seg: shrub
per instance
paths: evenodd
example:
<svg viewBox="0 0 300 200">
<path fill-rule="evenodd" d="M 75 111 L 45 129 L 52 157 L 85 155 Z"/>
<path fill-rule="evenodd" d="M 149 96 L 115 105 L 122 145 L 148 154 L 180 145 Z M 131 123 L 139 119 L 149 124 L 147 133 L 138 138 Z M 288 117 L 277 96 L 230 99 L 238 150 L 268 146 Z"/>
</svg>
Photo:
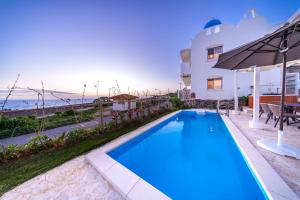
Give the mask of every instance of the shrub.
<svg viewBox="0 0 300 200">
<path fill-rule="evenodd" d="M 124 123 L 122 122 L 126 121 L 126 113 L 124 112 L 119 112 L 119 115 L 121 123 Z"/>
<path fill-rule="evenodd" d="M 113 130 L 117 128 L 116 123 L 113 121 L 109 121 L 111 122 L 106 123 L 105 127 L 110 130 Z"/>
<path fill-rule="evenodd" d="M 51 145 L 52 140 L 48 136 L 44 135 L 40 136 L 36 136 L 31 138 L 30 139 L 24 146 L 24 150 L 26 151 L 33 152 L 38 152 L 46 148 Z"/>
<path fill-rule="evenodd" d="M 61 116 L 63 117 L 72 116 L 73 116 L 77 113 L 72 109 L 70 110 L 68 110 L 61 113 Z"/>
<path fill-rule="evenodd" d="M 11 144 L 5 147 L 2 145 L 0 145 L 0 162 L 6 162 L 4 161 L 15 159 L 20 157 L 26 155 L 38 152 L 49 147 L 52 141 L 48 136 L 35 136 L 37 137 L 33 137 L 24 145 L 19 145 L 21 146 Z"/>
<path fill-rule="evenodd" d="M 191 106 L 184 104 L 179 108 L 184 109 L 188 109 L 193 108 Z"/>
<path fill-rule="evenodd" d="M 155 110 L 151 112 L 150 115 L 151 118 L 156 118 L 159 114 L 157 110 Z"/>
<path fill-rule="evenodd" d="M 143 122 L 139 119 L 133 119 L 131 122 L 131 124 L 135 125 L 139 125 Z"/>
<path fill-rule="evenodd" d="M 0 138 L 10 137 L 11 136 L 20 135 L 25 133 L 32 132 L 36 131 L 36 130 L 38 126 L 38 120 L 33 116 L 21 116 L 19 117 L 12 118 L 10 117 L 0 117 Z"/>
<path fill-rule="evenodd" d="M 158 109 L 158 114 L 162 114 L 166 112 L 167 110 L 169 110 L 164 107 L 160 107 L 159 111 Z"/>
<path fill-rule="evenodd" d="M 248 106 L 248 98 L 250 97 L 246 96 L 243 96 L 239 98 L 242 105 L 243 106 Z"/>
<path fill-rule="evenodd" d="M 171 98 L 170 99 L 171 104 L 172 102 L 173 107 L 178 108 L 179 108 L 185 103 L 182 101 L 177 97 L 173 97 Z"/>
<path fill-rule="evenodd" d="M 56 148 L 59 147 L 64 146 L 66 141 L 66 133 L 63 133 L 63 134 L 59 136 L 52 139 L 52 146 Z"/>
<path fill-rule="evenodd" d="M 28 115 L 27 118 L 31 120 L 36 120 L 37 119 L 36 116 L 30 115 Z"/>
<path fill-rule="evenodd" d="M 1 160 L 7 160 L 20 157 L 21 153 L 20 151 L 20 147 L 16 146 L 18 145 L 13 145 L 11 144 L 5 147 L 3 146 L 1 146 L 1 150 L 0 154 Z"/>
<path fill-rule="evenodd" d="M 73 130 L 67 133 L 66 138 L 66 142 L 69 143 L 73 143 L 85 138 L 89 136 L 90 135 L 90 131 L 87 129 L 75 129 L 77 130 Z"/>
<path fill-rule="evenodd" d="M 56 117 L 57 116 L 61 116 L 62 112 L 55 112 Z"/>
<path fill-rule="evenodd" d="M 0 139 L 3 138 L 9 137 L 13 134 L 11 134 L 11 130 L 5 129 L 7 130 L 0 130 Z"/>
<path fill-rule="evenodd" d="M 30 154 L 38 152 L 39 151 L 29 148 L 29 146 L 27 145 L 12 145 L 13 144 L 6 146 L 7 147 L 2 146 L 0 151 L 0 161 L 3 162 L 7 162 L 5 161 L 16 159 L 22 157 L 26 155 L 30 155 Z"/>
<path fill-rule="evenodd" d="M 5 147 L 2 145 L 0 145 L 0 162 L 4 162 L 4 161 Z"/>
<path fill-rule="evenodd" d="M 121 122 L 121 126 L 125 128 L 130 126 L 130 121 L 128 120 L 122 120 Z"/>
</svg>

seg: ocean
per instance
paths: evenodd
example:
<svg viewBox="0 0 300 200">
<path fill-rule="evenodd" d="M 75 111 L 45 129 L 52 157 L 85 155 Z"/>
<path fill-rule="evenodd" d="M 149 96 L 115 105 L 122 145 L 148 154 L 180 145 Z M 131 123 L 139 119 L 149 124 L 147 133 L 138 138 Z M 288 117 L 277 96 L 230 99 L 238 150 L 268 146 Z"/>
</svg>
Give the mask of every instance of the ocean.
<svg viewBox="0 0 300 200">
<path fill-rule="evenodd" d="M 37 108 L 37 106 L 41 107 L 42 105 L 41 99 L 39 102 L 35 99 L 9 99 L 5 105 L 4 109 L 7 110 L 17 110 L 32 109 Z M 49 107 L 60 106 L 69 105 L 68 103 L 58 99 L 45 99 L 45 107 Z M 78 98 L 76 99 L 70 99 L 69 102 L 71 104 L 81 104 L 82 102 L 82 99 Z M 94 98 L 87 98 L 83 100 L 84 103 L 89 103 L 93 102 Z M 0 110 L 1 110 L 4 100 L 5 99 L 0 99 Z"/>
</svg>

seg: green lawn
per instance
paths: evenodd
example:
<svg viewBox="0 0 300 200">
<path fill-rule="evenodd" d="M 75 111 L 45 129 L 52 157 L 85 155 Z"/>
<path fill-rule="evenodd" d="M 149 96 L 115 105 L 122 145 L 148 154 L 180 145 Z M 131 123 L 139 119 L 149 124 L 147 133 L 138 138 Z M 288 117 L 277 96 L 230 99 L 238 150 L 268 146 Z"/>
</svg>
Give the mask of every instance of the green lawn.
<svg viewBox="0 0 300 200">
<path fill-rule="evenodd" d="M 96 137 L 90 138 L 75 144 L 59 149 L 43 151 L 37 154 L 32 155 L 9 163 L 0 165 L 0 195 L 20 184 L 28 180 L 53 168 L 71 159 L 89 151 L 102 145 L 118 137 L 152 121 L 160 117 L 153 117 L 143 121 L 141 125 L 133 124 L 126 128 L 123 128 L 115 131 L 104 133 L 106 134 Z"/>
</svg>

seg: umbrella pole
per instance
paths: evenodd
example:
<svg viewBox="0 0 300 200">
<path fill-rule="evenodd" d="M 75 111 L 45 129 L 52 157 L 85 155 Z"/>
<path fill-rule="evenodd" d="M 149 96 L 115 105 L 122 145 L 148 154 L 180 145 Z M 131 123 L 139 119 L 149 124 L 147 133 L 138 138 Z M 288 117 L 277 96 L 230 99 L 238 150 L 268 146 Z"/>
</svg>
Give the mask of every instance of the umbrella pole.
<svg viewBox="0 0 300 200">
<path fill-rule="evenodd" d="M 286 52 L 283 52 L 283 65 L 282 82 L 281 100 L 280 113 L 280 124 L 278 132 L 278 145 L 281 146 L 283 141 L 284 132 L 283 132 L 284 114 L 285 96 L 285 92 L 286 72 Z"/>
<path fill-rule="evenodd" d="M 287 40 L 287 32 L 286 30 L 283 36 L 283 47 L 284 49 L 279 52 L 282 53 L 283 57 L 282 63 L 283 63 L 282 82 L 281 96 L 280 109 L 280 124 L 278 132 L 278 138 L 277 145 L 282 147 L 284 134 L 283 127 L 284 118 L 285 106 L 285 95 L 286 89 L 285 85 L 286 81 L 286 71 L 287 53 L 288 49 Z"/>
</svg>

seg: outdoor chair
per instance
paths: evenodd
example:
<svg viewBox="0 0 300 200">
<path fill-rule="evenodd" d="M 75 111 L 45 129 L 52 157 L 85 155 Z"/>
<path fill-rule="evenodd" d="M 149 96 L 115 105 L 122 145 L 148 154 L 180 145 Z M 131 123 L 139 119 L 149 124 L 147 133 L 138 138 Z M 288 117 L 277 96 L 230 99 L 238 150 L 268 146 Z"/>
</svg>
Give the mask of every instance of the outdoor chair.
<svg viewBox="0 0 300 200">
<path fill-rule="evenodd" d="M 298 107 L 295 109 L 295 113 L 299 114 L 298 113 L 300 114 L 300 107 Z"/>
<path fill-rule="evenodd" d="M 279 105 L 269 104 L 268 105 L 271 111 L 272 112 L 274 117 L 276 117 L 276 121 L 274 127 L 276 127 L 280 119 L 280 107 Z M 298 115 L 295 113 L 286 113 L 285 111 L 284 116 L 284 121 L 286 121 L 286 124 L 289 125 L 289 118 L 291 118 L 295 120 L 296 119 L 300 118 L 300 115 Z"/>
<path fill-rule="evenodd" d="M 260 104 L 262 111 L 262 112 L 267 114 L 267 118 L 265 122 L 265 124 L 267 124 L 269 120 L 269 119 L 273 117 L 273 114 L 267 103 L 262 103 Z"/>
<path fill-rule="evenodd" d="M 261 118 L 261 117 L 264 112 L 264 109 L 263 111 L 262 107 L 260 103 L 259 110 L 259 118 Z"/>
<path fill-rule="evenodd" d="M 299 123 L 300 115 L 300 114 L 297 113 L 297 111 L 293 111 L 289 113 L 285 113 L 285 115 L 287 122 L 288 126 L 290 124 L 289 119 L 290 117 L 293 121 L 293 125 L 295 123 Z M 299 127 L 300 129 L 300 126 Z"/>
<path fill-rule="evenodd" d="M 276 120 L 275 119 L 275 123 L 274 127 L 276 127 L 280 119 L 280 106 L 278 105 L 272 104 L 268 104 L 268 106 L 273 114 L 273 116 L 274 116 Z"/>
</svg>

